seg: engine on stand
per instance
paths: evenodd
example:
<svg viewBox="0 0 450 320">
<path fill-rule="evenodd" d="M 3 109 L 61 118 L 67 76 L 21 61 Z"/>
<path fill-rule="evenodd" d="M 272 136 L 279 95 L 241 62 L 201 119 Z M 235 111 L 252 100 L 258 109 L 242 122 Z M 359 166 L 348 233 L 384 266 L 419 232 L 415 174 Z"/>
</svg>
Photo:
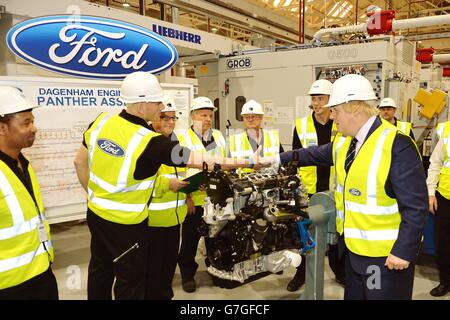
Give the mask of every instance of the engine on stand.
<svg viewBox="0 0 450 320">
<path fill-rule="evenodd" d="M 257 172 L 248 173 L 226 172 L 221 170 L 220 166 L 215 166 L 214 170 L 206 174 L 207 197 L 205 201 L 203 220 L 200 232 L 204 236 L 207 255 L 208 272 L 212 277 L 215 284 L 225 287 L 234 287 L 244 283 L 272 273 L 278 273 L 290 265 L 297 267 L 301 261 L 300 250 L 306 250 L 313 247 L 314 243 L 307 230 L 307 226 L 310 222 L 305 210 L 308 206 L 308 195 L 306 189 L 297 175 L 297 168 L 294 163 L 287 167 L 273 168 L 265 168 Z"/>
</svg>

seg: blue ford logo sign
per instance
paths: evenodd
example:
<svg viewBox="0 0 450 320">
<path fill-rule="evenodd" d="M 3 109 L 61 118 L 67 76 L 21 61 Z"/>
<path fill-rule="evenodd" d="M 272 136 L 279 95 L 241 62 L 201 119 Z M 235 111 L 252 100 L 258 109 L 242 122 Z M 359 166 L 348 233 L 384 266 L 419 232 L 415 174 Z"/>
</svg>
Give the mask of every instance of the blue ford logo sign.
<svg viewBox="0 0 450 320">
<path fill-rule="evenodd" d="M 16 25 L 10 29 L 7 35 L 7 44 L 11 51 L 21 58 L 34 65 L 59 73 L 86 78 L 119 80 L 124 78 L 127 74 L 137 71 L 144 71 L 154 73 L 159 73 L 173 66 L 178 58 L 178 54 L 174 46 L 161 36 L 145 28 L 133 24 L 111 19 L 89 16 L 76 16 L 62 15 L 60 16 L 48 16 L 27 20 Z"/>
<path fill-rule="evenodd" d="M 99 139 L 98 141 L 97 139 L 97 144 L 101 150 L 108 154 L 119 157 L 123 156 L 125 152 L 123 148 L 116 143 L 112 142 L 111 140 L 103 139 Z"/>
<path fill-rule="evenodd" d="M 355 196 L 359 196 L 361 195 L 361 191 L 358 190 L 354 188 L 350 188 L 349 191 L 349 193 Z"/>
</svg>

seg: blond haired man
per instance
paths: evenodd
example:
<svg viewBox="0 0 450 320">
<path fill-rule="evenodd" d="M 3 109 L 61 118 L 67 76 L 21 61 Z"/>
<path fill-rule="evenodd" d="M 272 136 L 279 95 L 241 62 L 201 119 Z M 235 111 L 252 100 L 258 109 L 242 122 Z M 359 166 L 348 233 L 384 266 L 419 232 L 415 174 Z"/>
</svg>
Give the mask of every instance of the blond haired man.
<svg viewBox="0 0 450 320">
<path fill-rule="evenodd" d="M 340 246 L 346 257 L 345 266 L 346 285 L 344 299 L 411 299 L 413 286 L 415 264 L 428 211 L 428 202 L 425 175 L 419 154 L 412 140 L 397 129 L 377 116 L 379 110 L 371 104 L 376 98 L 370 82 L 362 76 L 351 74 L 338 79 L 334 84 L 328 105 L 332 111 L 331 116 L 341 135 L 328 144 L 322 146 L 290 151 L 279 155 L 281 163 L 290 162 L 295 151 L 299 156 L 300 165 L 334 165 L 336 172 L 336 185 L 335 197 L 337 213 L 336 222 L 337 230 L 340 235 Z M 269 164 L 273 159 L 260 159 L 260 163 Z"/>
</svg>

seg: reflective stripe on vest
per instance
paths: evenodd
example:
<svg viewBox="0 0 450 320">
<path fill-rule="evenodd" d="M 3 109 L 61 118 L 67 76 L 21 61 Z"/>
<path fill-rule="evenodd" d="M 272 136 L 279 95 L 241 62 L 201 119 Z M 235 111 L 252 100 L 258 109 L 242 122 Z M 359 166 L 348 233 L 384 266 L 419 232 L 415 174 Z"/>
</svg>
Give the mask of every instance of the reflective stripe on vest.
<svg viewBox="0 0 450 320">
<path fill-rule="evenodd" d="M 97 197 L 95 197 L 94 192 L 89 188 L 88 187 L 88 192 L 89 198 L 91 203 L 98 205 L 104 208 L 105 209 L 111 210 L 115 210 L 127 212 L 141 212 L 145 209 L 146 205 L 146 203 L 134 204 L 124 204 L 120 202 L 104 199 Z"/>
<path fill-rule="evenodd" d="M 350 251 L 363 256 L 378 257 L 388 256 L 397 237 L 401 218 L 396 199 L 388 197 L 384 187 L 390 170 L 393 143 L 398 130 L 383 121 L 380 127 L 373 132 L 363 144 L 347 174 L 344 167 L 346 155 L 352 138 L 347 136 L 338 151 L 339 140 L 334 146 L 333 152 L 336 154 L 337 186 L 335 194 L 337 213 L 336 223 L 339 233 L 343 231 L 346 244 Z"/>
<path fill-rule="evenodd" d="M 98 177 L 90 170 L 90 179 L 96 184 L 111 193 L 127 192 L 137 190 L 144 190 L 152 187 L 155 180 L 145 180 L 132 186 L 127 186 L 129 172 L 133 155 L 142 140 L 150 131 L 148 129 L 141 127 L 138 131 L 131 139 L 125 153 L 125 159 L 121 168 L 116 185 L 112 185 Z M 89 158 L 90 167 L 92 166 L 93 156 L 98 136 L 99 133 L 111 116 L 105 116 L 100 122 L 95 130 L 92 132 L 89 143 L 90 147 Z"/>
<path fill-rule="evenodd" d="M 339 184 L 339 180 L 337 177 L 337 172 L 335 172 L 336 186 L 335 192 L 336 214 L 337 212 L 336 219 L 336 230 L 341 236 L 343 232 L 343 224 L 345 215 L 344 211 L 344 207 L 343 198 L 344 188 L 343 184 Z M 336 164 L 337 158 L 340 151 L 346 141 L 349 145 L 350 141 L 348 139 L 340 134 L 338 134 L 335 139 L 333 143 L 333 163 Z"/>
<path fill-rule="evenodd" d="M 411 127 L 411 123 L 407 122 L 399 121 L 397 121 L 397 128 L 406 135 L 410 136 Z"/>
<path fill-rule="evenodd" d="M 37 249 L 15 257 L 7 259 L 0 260 L 0 272 L 9 271 L 31 263 L 37 257 L 42 254 L 47 254 L 47 250 L 53 247 L 51 241 L 45 241 L 39 245 Z M 47 270 L 42 270 L 45 271 Z"/>
<path fill-rule="evenodd" d="M 50 228 L 43 212 L 44 208 L 40 191 L 37 180 L 31 165 L 23 169 L 28 171 L 36 203 L 27 189 L 15 174 L 4 162 L 0 160 L 0 280 L 0 290 L 18 285 L 46 271 L 53 260 L 53 250 L 50 239 Z M 45 225 L 48 241 L 40 243 L 38 233 L 38 226 L 41 219 Z"/>
<path fill-rule="evenodd" d="M 149 207 L 149 210 L 163 210 L 175 208 L 178 206 L 178 207 L 184 205 L 186 201 L 184 199 L 182 200 L 178 200 L 161 203 L 156 203 L 152 202 Z"/>
<path fill-rule="evenodd" d="M 148 225 L 152 227 L 172 227 L 183 223 L 187 214 L 186 194 L 181 192 L 173 192 L 170 189 L 160 197 L 153 197 L 148 209 L 149 211 Z M 162 164 L 158 170 L 157 175 L 169 179 L 183 179 L 178 175 L 186 173 L 186 168 L 176 168 Z M 172 133 L 172 138 L 177 138 L 181 146 L 183 146 L 182 139 L 181 141 L 178 137 L 184 134 L 182 133 Z"/>
<path fill-rule="evenodd" d="M 437 189 L 441 195 L 447 199 L 450 199 L 450 123 L 448 120 L 447 122 L 438 124 L 437 131 L 437 135 L 439 139 L 443 139 L 443 143 L 444 157 L 442 167 L 440 171 L 439 180 L 438 184 Z"/>
<path fill-rule="evenodd" d="M 152 138 L 158 135 L 144 127 L 130 122 L 117 115 L 112 115 L 101 114 L 84 136 L 89 145 L 89 159 L 90 177 L 88 187 L 88 206 L 95 213 L 104 219 L 113 222 L 123 224 L 138 224 L 148 217 L 147 205 L 154 182 L 155 176 L 142 180 L 134 180 L 132 169 L 136 164 L 138 158 Z M 101 150 L 97 144 L 100 139 L 109 140 L 119 144 L 123 151 L 123 155 L 115 156 Z"/>
<path fill-rule="evenodd" d="M 254 152 L 250 143 L 247 131 L 243 131 L 230 137 L 230 156 L 238 158 L 249 158 L 253 156 Z M 279 154 L 280 144 L 278 133 L 278 131 L 261 129 L 263 136 L 263 156 L 271 156 Z M 247 168 L 243 168 L 243 172 L 252 172 L 255 170 Z"/>
<path fill-rule="evenodd" d="M 298 136 L 303 148 L 307 148 L 311 146 L 318 146 L 318 139 L 316 130 L 314 125 L 313 114 L 296 120 L 296 132 Z M 309 194 L 313 194 L 317 192 L 317 166 L 306 166 L 298 168 L 298 173 L 301 177 L 303 183 L 308 191 Z M 330 167 L 329 189 L 331 190 L 333 186 L 334 172 L 334 166 Z M 331 142 L 336 132 L 336 128 L 333 122 L 331 137 Z"/>
<path fill-rule="evenodd" d="M 198 136 L 193 130 L 192 128 L 189 128 L 187 135 L 178 135 L 181 144 L 192 150 L 194 150 L 202 153 L 211 154 L 218 156 L 225 157 L 226 155 L 226 143 L 220 131 L 212 129 L 212 135 L 217 146 L 212 150 L 206 151 L 206 150 L 202 142 Z M 204 204 L 204 200 L 206 197 L 206 192 L 202 191 L 195 191 L 190 194 L 195 206 L 200 206 Z M 199 172 L 202 170 L 193 169 L 189 169 L 190 172 L 195 173 Z"/>
<path fill-rule="evenodd" d="M 248 158 L 254 155 L 254 151 L 250 143 L 247 131 L 242 131 L 242 132 L 235 134 L 230 137 L 230 153 L 232 157 L 243 158 Z M 279 136 L 277 130 L 266 130 L 262 129 L 263 141 L 262 152 L 263 150 L 263 156 L 271 156 L 279 153 L 280 145 Z"/>
</svg>

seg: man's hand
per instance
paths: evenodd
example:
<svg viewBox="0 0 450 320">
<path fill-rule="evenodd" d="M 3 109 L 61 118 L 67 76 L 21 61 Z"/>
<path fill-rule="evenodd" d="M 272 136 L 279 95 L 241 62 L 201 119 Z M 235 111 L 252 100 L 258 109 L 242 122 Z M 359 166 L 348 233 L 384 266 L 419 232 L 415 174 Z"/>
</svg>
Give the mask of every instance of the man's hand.
<svg viewBox="0 0 450 320">
<path fill-rule="evenodd" d="M 435 214 L 437 209 L 438 209 L 438 205 L 437 200 L 435 196 L 429 196 L 429 211 L 433 214 Z"/>
<path fill-rule="evenodd" d="M 185 187 L 190 184 L 189 183 L 188 181 L 183 181 L 179 179 L 174 178 L 170 179 L 169 180 L 169 189 L 173 192 L 178 192 L 181 188 Z"/>
<path fill-rule="evenodd" d="M 253 153 L 250 163 L 253 164 L 253 168 L 256 170 L 257 170 L 263 167 L 267 167 L 271 165 L 275 162 L 275 157 L 273 156 L 262 157 L 260 156 L 261 148 L 263 147 L 259 146 L 257 150 Z"/>
<path fill-rule="evenodd" d="M 385 264 L 390 270 L 403 270 L 408 268 L 410 263 L 411 262 L 406 261 L 391 254 L 387 257 Z"/>
<path fill-rule="evenodd" d="M 187 214 L 189 215 L 193 215 L 195 212 L 195 205 L 191 197 L 188 196 L 186 199 L 186 203 L 188 208 Z"/>
</svg>

